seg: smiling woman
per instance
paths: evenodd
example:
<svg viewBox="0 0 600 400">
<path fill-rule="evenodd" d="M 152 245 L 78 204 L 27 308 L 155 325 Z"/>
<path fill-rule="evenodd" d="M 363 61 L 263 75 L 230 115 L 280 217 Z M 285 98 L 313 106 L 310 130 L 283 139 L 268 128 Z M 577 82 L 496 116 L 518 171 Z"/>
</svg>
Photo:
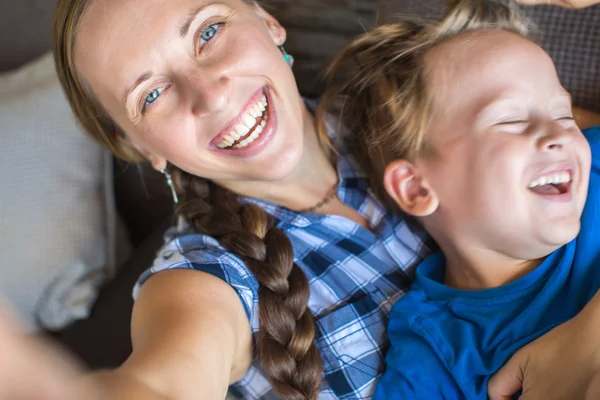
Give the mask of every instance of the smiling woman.
<svg viewBox="0 0 600 400">
<path fill-rule="evenodd" d="M 181 212 L 195 230 L 211 236 L 243 260 L 261 284 L 259 348 L 263 365 L 277 391 L 286 398 L 314 398 L 320 386 L 322 364 L 314 340 L 314 323 L 307 307 L 308 285 L 303 273 L 294 262 L 290 243 L 261 209 L 253 205 L 243 205 L 222 186 L 247 196 L 264 198 L 266 193 L 274 193 L 274 200 L 294 208 L 319 200 L 319 184 L 329 188 L 336 177 L 326 149 L 317 137 L 313 121 L 297 92 L 292 74 L 279 48 L 285 40 L 285 30 L 258 5 L 238 1 L 208 2 L 197 1 L 157 2 L 103 0 L 94 2 L 60 2 L 56 19 L 58 69 L 74 110 L 92 136 L 127 160 L 148 159 L 158 171 L 165 169 L 169 160 L 178 192 L 186 203 Z M 204 295 L 193 294 L 199 300 L 195 315 L 173 332 L 188 329 L 195 320 L 201 324 L 192 330 L 197 339 L 212 343 L 211 337 L 232 337 L 233 341 L 220 341 L 226 349 L 192 352 L 191 356 L 206 360 L 215 357 L 210 364 L 225 366 L 221 376 L 205 372 L 201 392 L 207 393 L 205 385 L 215 384 L 215 396 L 244 374 L 250 360 L 250 329 L 244 311 L 232 290 L 228 287 L 224 310 L 201 299 Z M 136 348 L 139 342 L 136 321 L 145 320 L 148 312 L 156 313 L 152 290 L 162 278 L 161 292 L 180 279 L 178 271 L 152 280 L 141 290 L 135 313 L 133 335 Z M 325 171 L 314 184 L 314 194 L 285 199 L 276 188 L 281 185 L 302 186 L 299 177 L 312 169 L 307 160 Z M 199 273 L 192 278 L 194 291 L 206 292 L 223 284 Z M 225 312 L 235 317 L 223 327 L 207 327 L 202 321 Z M 141 324 L 144 338 L 154 344 L 159 334 L 148 330 L 148 324 Z M 202 180 L 194 175 L 209 179 L 219 185 Z M 304 150 L 312 155 L 302 157 Z M 185 292 L 185 285 L 176 289 Z"/>
</svg>

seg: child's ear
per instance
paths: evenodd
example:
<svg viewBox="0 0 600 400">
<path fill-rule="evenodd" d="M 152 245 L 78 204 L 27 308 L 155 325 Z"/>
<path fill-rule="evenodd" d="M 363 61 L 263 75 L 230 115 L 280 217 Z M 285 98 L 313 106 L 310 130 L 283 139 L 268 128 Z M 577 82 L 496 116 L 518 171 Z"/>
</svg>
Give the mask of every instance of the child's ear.
<svg viewBox="0 0 600 400">
<path fill-rule="evenodd" d="M 435 192 L 418 170 L 413 164 L 405 160 L 396 160 L 389 164 L 384 173 L 384 185 L 387 192 L 401 209 L 405 212 L 413 216 L 420 217 L 431 215 L 439 206 L 439 200 Z"/>
</svg>

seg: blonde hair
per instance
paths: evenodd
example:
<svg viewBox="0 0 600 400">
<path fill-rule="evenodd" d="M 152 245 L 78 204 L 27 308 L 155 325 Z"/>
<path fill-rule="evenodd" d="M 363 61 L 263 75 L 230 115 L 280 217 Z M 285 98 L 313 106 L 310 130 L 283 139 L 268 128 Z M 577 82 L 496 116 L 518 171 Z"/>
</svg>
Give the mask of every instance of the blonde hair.
<svg viewBox="0 0 600 400">
<path fill-rule="evenodd" d="M 514 5 L 507 5 L 487 0 L 458 0 L 449 5 L 447 13 L 438 21 L 421 23 L 407 21 L 380 26 L 356 39 L 332 61 L 329 71 L 330 79 L 341 73 L 347 77 L 341 87 L 330 88 L 326 93 L 319 109 L 319 116 L 333 103 L 341 103 L 343 119 L 352 134 L 348 139 L 351 152 L 371 182 L 371 188 L 380 199 L 385 202 L 389 210 L 398 210 L 383 188 L 384 171 L 388 164 L 395 159 L 413 160 L 427 148 L 425 138 L 432 109 L 432 98 L 435 94 L 428 91 L 424 58 L 427 52 L 441 43 L 464 33 L 477 30 L 505 30 L 527 37 L 529 30 L 529 24 Z"/>
<path fill-rule="evenodd" d="M 173 167 L 171 171 L 176 189 L 185 203 L 178 212 L 199 232 L 215 238 L 222 246 L 242 259 L 259 282 L 259 316 L 261 325 L 257 344 L 261 362 L 276 393 L 284 399 L 303 400 L 316 400 L 322 379 L 322 360 L 315 342 L 315 321 L 307 306 L 309 294 L 308 280 L 302 270 L 295 264 L 292 245 L 286 234 L 276 227 L 274 219 L 257 206 L 249 204 L 241 204 L 235 194 L 211 182 Z M 74 114 L 90 136 L 117 156 L 128 161 L 141 162 L 144 158 L 123 139 L 124 135 L 79 78 L 73 61 L 73 45 L 81 20 L 92 0 L 59 0 L 54 17 L 54 54 L 59 77 Z M 244 0 L 247 4 L 256 2 Z"/>
</svg>

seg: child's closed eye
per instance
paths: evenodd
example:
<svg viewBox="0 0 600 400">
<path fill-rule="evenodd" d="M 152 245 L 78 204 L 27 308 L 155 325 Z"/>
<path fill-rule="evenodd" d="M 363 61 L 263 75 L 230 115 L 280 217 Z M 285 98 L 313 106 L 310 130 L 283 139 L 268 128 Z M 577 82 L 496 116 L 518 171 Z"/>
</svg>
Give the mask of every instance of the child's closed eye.
<svg viewBox="0 0 600 400">
<path fill-rule="evenodd" d="M 519 119 L 515 119 L 513 120 L 502 121 L 495 124 L 495 126 L 499 128 L 502 132 L 506 132 L 514 134 L 522 134 L 527 128 L 529 124 L 529 120 Z"/>
</svg>

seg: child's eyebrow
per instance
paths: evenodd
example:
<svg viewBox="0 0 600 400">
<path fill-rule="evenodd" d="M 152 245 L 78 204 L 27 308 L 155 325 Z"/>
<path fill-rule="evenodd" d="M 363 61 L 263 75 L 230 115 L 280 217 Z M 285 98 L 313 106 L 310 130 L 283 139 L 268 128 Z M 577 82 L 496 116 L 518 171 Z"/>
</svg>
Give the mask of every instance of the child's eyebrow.
<svg viewBox="0 0 600 400">
<path fill-rule="evenodd" d="M 493 99 L 481 108 L 476 117 L 480 122 L 489 122 L 489 120 L 497 120 L 503 116 L 513 113 L 520 113 L 527 109 L 526 107 L 526 103 L 520 96 L 500 96 Z M 497 115 L 501 112 L 501 116 Z"/>
<path fill-rule="evenodd" d="M 568 93 L 569 92 L 563 91 L 552 97 L 551 102 L 552 106 L 553 105 L 558 102 L 567 102 L 572 105 L 572 96 Z"/>
</svg>

